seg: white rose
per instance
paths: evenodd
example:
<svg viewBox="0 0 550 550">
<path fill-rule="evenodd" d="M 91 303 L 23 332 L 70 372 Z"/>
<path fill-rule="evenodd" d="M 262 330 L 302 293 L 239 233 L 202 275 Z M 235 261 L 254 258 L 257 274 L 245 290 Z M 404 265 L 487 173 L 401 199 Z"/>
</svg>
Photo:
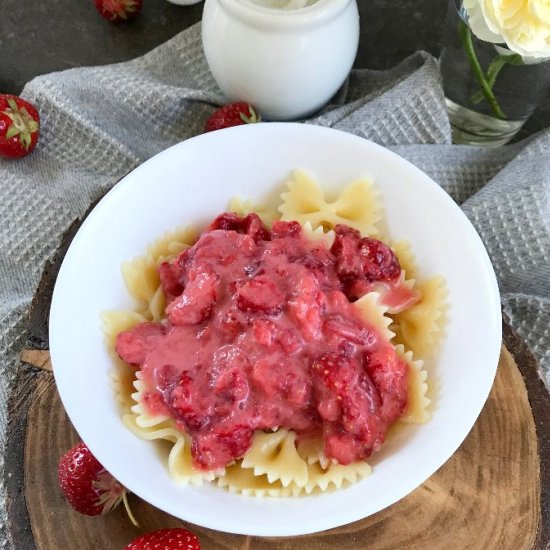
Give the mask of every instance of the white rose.
<svg viewBox="0 0 550 550">
<path fill-rule="evenodd" d="M 468 15 L 468 21 L 473 33 L 482 40 L 495 43 L 501 43 L 505 42 L 510 49 L 523 56 L 533 58 L 550 58 L 550 0 L 464 0 L 463 4 Z"/>
</svg>

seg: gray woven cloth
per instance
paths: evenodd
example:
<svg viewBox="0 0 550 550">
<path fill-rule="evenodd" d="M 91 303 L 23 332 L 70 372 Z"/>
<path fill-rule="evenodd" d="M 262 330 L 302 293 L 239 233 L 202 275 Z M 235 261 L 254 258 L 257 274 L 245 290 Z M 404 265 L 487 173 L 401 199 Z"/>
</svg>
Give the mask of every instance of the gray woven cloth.
<svg viewBox="0 0 550 550">
<path fill-rule="evenodd" d="M 26 86 L 22 95 L 37 105 L 42 117 L 42 136 L 35 153 L 18 162 L 0 161 L 0 446 L 5 441 L 6 405 L 19 363 L 18 353 L 27 336 L 24 322 L 45 261 L 53 256 L 64 230 L 100 196 L 129 171 L 168 146 L 200 133 L 209 114 L 225 101 L 209 73 L 201 48 L 200 27 L 194 26 L 138 60 L 120 64 L 93 68 L 80 68 L 39 77 Z M 345 130 L 391 148 L 426 172 L 460 204 L 486 244 L 499 280 L 504 311 L 519 334 L 531 345 L 550 384 L 550 131 L 543 132 L 523 142 L 494 150 L 452 145 L 437 61 L 425 53 L 417 53 L 389 71 L 356 70 L 331 104 L 322 113 L 306 122 Z M 10 540 L 0 499 L 0 546 L 10 548 Z M 6 491 L 0 485 L 0 497 Z"/>
</svg>

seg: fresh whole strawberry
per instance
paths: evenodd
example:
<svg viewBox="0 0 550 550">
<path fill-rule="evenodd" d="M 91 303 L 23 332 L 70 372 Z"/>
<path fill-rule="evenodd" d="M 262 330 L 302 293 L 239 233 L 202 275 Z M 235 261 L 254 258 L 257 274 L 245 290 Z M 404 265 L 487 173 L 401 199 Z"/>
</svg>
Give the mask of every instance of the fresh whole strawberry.
<svg viewBox="0 0 550 550">
<path fill-rule="evenodd" d="M 131 20 L 139 14 L 142 8 L 143 0 L 94 0 L 95 6 L 101 16 L 113 23 L 119 23 Z"/>
<path fill-rule="evenodd" d="M 38 112 L 34 106 L 28 102 L 14 95 L 0 94 L 0 156 L 7 158 L 20 158 L 30 153 L 35 148 L 39 135 L 40 121 Z"/>
<path fill-rule="evenodd" d="M 249 104 L 245 102 L 237 102 L 226 105 L 217 110 L 207 119 L 205 127 L 205 132 L 207 132 L 244 124 L 260 122 L 262 118 L 256 112 L 254 108 Z"/>
<path fill-rule="evenodd" d="M 139 536 L 127 545 L 123 550 L 200 550 L 201 547 L 198 538 L 192 533 L 186 529 L 182 528 L 169 528 L 155 531 Z"/>
<path fill-rule="evenodd" d="M 79 443 L 68 451 L 60 460 L 58 468 L 58 478 L 62 493 L 76 511 L 86 515 L 94 516 L 107 513 L 123 502 L 132 523 L 137 524 L 130 511 L 127 502 L 126 489 L 108 472 L 103 467 L 92 454 L 88 447 L 83 443 Z"/>
</svg>

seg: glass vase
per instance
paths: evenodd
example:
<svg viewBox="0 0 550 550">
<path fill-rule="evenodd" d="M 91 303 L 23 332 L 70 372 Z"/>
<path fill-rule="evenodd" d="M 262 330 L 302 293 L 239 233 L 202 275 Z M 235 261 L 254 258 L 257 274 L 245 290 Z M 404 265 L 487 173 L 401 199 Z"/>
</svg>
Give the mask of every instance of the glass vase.
<svg viewBox="0 0 550 550">
<path fill-rule="evenodd" d="M 443 47 L 440 59 L 440 66 L 447 106 L 453 133 L 453 142 L 489 146 L 503 145 L 512 139 L 531 115 L 541 101 L 550 91 L 550 62 L 524 59 L 504 46 L 482 41 L 476 37 L 469 27 L 467 15 L 460 1 L 450 0 L 443 36 Z"/>
</svg>

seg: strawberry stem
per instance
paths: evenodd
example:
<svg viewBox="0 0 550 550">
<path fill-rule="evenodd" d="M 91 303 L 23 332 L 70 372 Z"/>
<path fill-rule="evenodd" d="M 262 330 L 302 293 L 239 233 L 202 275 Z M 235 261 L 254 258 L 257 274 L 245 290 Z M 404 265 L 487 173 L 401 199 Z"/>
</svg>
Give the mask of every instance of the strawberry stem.
<svg viewBox="0 0 550 550">
<path fill-rule="evenodd" d="M 128 502 L 127 496 L 127 492 L 125 490 L 122 496 L 122 500 L 128 516 L 131 522 L 134 526 L 139 528 L 139 524 L 135 518 L 132 512 Z"/>
<path fill-rule="evenodd" d="M 249 106 L 249 116 L 245 115 L 244 113 L 240 113 L 240 117 L 242 121 L 246 124 L 261 122 L 261 116 L 251 107 L 253 106 Z"/>
</svg>

